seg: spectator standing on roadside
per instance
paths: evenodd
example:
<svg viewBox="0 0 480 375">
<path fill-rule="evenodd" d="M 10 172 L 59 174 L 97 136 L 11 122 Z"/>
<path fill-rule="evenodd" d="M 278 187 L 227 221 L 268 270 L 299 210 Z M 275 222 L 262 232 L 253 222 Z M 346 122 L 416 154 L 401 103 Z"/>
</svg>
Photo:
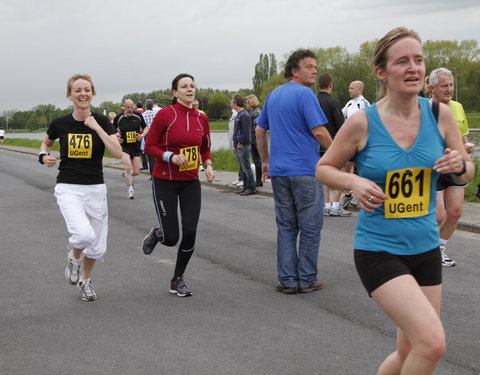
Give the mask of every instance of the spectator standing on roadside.
<svg viewBox="0 0 480 375">
<path fill-rule="evenodd" d="M 253 94 L 245 97 L 245 104 L 246 108 L 249 113 L 252 120 L 252 146 L 251 153 L 253 162 L 255 166 L 255 178 L 256 182 L 255 187 L 259 187 L 263 186 L 262 175 L 261 159 L 258 150 L 257 146 L 256 137 L 257 117 L 261 114 L 260 103 L 257 97 Z"/>
<path fill-rule="evenodd" d="M 146 125 L 146 129 L 144 131 L 144 136 L 141 141 L 142 157 L 142 169 L 146 170 L 148 168 L 151 175 L 153 171 L 155 159 L 145 154 L 144 151 L 146 138 L 148 134 L 149 129 L 157 112 L 153 108 L 153 104 L 154 104 L 152 99 L 147 99 L 145 102 L 146 110 L 142 114 L 144 120 Z"/>
<path fill-rule="evenodd" d="M 363 96 L 364 85 L 362 81 L 357 80 L 350 83 L 349 88 L 349 94 L 351 98 L 346 104 L 342 110 L 343 114 L 346 119 L 350 117 L 358 111 L 367 107 L 371 104 Z"/>
<path fill-rule="evenodd" d="M 331 137 L 333 139 L 344 122 L 344 117 L 338 100 L 334 98 L 330 95 L 333 88 L 333 83 L 332 76 L 326 72 L 319 75 L 318 83 L 320 91 L 317 97 L 321 108 L 325 115 L 328 121 L 325 126 Z M 341 191 L 337 190 L 333 190 L 333 202 L 330 202 L 330 195 L 331 191 L 327 185 L 324 185 L 324 203 L 325 201 L 324 215 L 329 216 L 342 217 L 351 216 L 352 212 L 344 210 L 340 203 Z M 321 157 L 327 151 L 322 147 L 320 151 Z"/>
<path fill-rule="evenodd" d="M 285 66 L 284 77 L 288 82 L 273 90 L 266 99 L 261 115 L 257 119 L 257 146 L 261 157 L 263 173 L 266 178 L 270 177 L 274 196 L 277 231 L 277 264 L 278 278 L 277 291 L 287 294 L 294 294 L 298 292 L 308 293 L 322 288 L 323 284 L 318 278 L 318 255 L 320 243 L 320 234 L 323 224 L 323 186 L 315 177 L 315 166 L 319 157 L 319 144 L 326 148 L 330 146 L 331 138 L 325 126 L 327 120 L 320 107 L 318 100 L 310 87 L 316 83 L 317 67 L 315 54 L 311 51 L 302 49 L 296 51 L 289 57 Z M 267 130 L 270 134 L 270 151 L 268 145 Z"/>
<path fill-rule="evenodd" d="M 364 109 L 370 105 L 370 103 L 363 96 L 364 85 L 362 81 L 357 80 L 350 83 L 348 92 L 351 98 L 346 104 L 342 110 L 345 119 L 347 119 L 360 110 Z M 358 202 L 352 194 L 349 192 L 343 196 L 341 200 L 341 204 L 343 209 L 347 208 L 350 203 L 355 206 L 358 206 Z M 350 161 L 347 161 L 345 170 L 350 173 L 354 173 L 355 167 L 354 163 Z"/>
<path fill-rule="evenodd" d="M 238 157 L 235 151 L 234 143 L 233 139 L 234 135 L 235 119 L 237 115 L 237 111 L 233 110 L 232 102 L 230 102 L 231 110 L 231 115 L 229 119 L 227 136 L 230 150 L 234 154 L 237 161 L 239 167 L 238 178 L 234 181 L 231 184 L 240 188 L 243 190 L 244 182 L 244 178 L 242 170 L 239 162 Z"/>
<path fill-rule="evenodd" d="M 3 127 L 0 127 L 0 145 L 3 145 L 4 143 L 5 133 L 5 129 L 4 131 Z"/>
<path fill-rule="evenodd" d="M 250 160 L 252 143 L 252 120 L 248 112 L 244 108 L 244 98 L 240 95 L 235 95 L 232 97 L 231 104 L 232 108 L 237 112 L 234 125 L 233 138 L 233 142 L 234 150 L 237 156 L 244 178 L 243 190 L 238 193 L 242 196 L 247 196 L 256 194 L 255 184 L 255 180 L 254 178 Z"/>
</svg>

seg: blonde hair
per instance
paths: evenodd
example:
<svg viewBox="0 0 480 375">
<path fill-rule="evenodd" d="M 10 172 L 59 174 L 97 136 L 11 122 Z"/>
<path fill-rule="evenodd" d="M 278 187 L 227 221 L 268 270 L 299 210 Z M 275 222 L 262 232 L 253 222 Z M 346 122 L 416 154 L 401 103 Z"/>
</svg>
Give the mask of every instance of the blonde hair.
<svg viewBox="0 0 480 375">
<path fill-rule="evenodd" d="M 108 114 L 110 120 L 114 120 L 115 116 L 116 118 L 116 113 L 112 111 Z"/>
<path fill-rule="evenodd" d="M 69 97 L 71 94 L 71 89 L 73 84 L 76 80 L 81 79 L 88 81 L 91 85 L 92 93 L 94 95 L 96 95 L 96 93 L 94 85 L 92 80 L 90 76 L 86 74 L 74 74 L 74 75 L 70 77 L 67 83 L 67 92 L 66 96 Z"/>
<path fill-rule="evenodd" d="M 405 27 L 396 27 L 383 36 L 377 43 L 375 47 L 374 52 L 373 59 L 371 64 L 374 69 L 379 68 L 385 69 L 387 62 L 387 55 L 389 48 L 395 43 L 401 39 L 406 38 L 412 38 L 417 40 L 421 44 L 421 40 L 417 32 L 414 31 Z M 382 96 L 386 93 L 385 87 L 385 83 L 382 81 Z"/>
<path fill-rule="evenodd" d="M 245 102 L 247 101 L 251 104 L 253 108 L 256 108 L 260 106 L 260 104 L 259 100 L 256 95 L 252 94 L 245 97 Z"/>
<path fill-rule="evenodd" d="M 415 38 L 421 45 L 421 40 L 417 32 L 413 30 L 408 29 L 404 27 L 397 27 L 388 32 L 385 36 L 380 39 L 377 44 L 374 51 L 374 55 L 372 63 L 373 67 L 380 67 L 384 68 L 386 66 L 388 49 L 396 42 L 401 39 L 408 37 Z"/>
</svg>

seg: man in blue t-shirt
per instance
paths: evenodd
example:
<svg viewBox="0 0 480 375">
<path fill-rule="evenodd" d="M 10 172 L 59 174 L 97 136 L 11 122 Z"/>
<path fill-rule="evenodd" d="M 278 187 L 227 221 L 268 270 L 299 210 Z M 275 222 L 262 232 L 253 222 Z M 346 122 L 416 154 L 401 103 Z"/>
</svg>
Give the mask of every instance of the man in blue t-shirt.
<svg viewBox="0 0 480 375">
<path fill-rule="evenodd" d="M 265 176 L 271 178 L 274 195 L 277 230 L 277 266 L 279 283 L 275 290 L 288 294 L 312 292 L 324 287 L 317 277 L 318 250 L 320 243 L 320 232 L 323 225 L 323 186 L 315 179 L 315 167 L 319 157 L 319 145 L 328 148 L 332 141 L 328 131 L 325 127 L 327 120 L 314 93 L 310 88 L 316 81 L 317 67 L 315 54 L 308 50 L 297 50 L 289 58 L 286 64 L 284 76 L 288 82 L 272 91 L 266 99 L 261 115 L 257 119 L 258 125 L 256 129 L 257 145 L 262 161 L 262 169 Z M 270 134 L 270 152 L 269 154 L 267 130 Z"/>
</svg>

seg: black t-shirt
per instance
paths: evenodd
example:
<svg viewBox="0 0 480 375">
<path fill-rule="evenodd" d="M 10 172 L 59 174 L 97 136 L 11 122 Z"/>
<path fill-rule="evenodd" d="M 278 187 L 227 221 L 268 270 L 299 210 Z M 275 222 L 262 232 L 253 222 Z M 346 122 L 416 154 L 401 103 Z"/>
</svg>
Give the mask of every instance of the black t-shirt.
<svg viewBox="0 0 480 375">
<path fill-rule="evenodd" d="M 114 120 L 114 127 L 120 131 L 120 135 L 123 140 L 122 149 L 132 151 L 141 150 L 140 146 L 141 142 L 138 142 L 135 137 L 136 137 L 137 133 L 142 133 L 144 128 L 146 128 L 146 124 L 141 114 L 137 112 L 133 112 L 132 116 L 127 117 L 123 114 L 117 115 Z"/>
<path fill-rule="evenodd" d="M 54 140 L 59 139 L 60 147 L 60 156 L 59 173 L 57 177 L 57 183 L 63 183 L 87 185 L 98 184 L 104 183 L 102 167 L 102 161 L 105 149 L 105 145 L 96 132 L 85 125 L 83 121 L 76 121 L 71 113 L 52 121 L 47 131 L 49 139 Z M 108 135 L 115 134 L 115 130 L 107 117 L 100 114 L 92 113 L 93 117 Z"/>
</svg>

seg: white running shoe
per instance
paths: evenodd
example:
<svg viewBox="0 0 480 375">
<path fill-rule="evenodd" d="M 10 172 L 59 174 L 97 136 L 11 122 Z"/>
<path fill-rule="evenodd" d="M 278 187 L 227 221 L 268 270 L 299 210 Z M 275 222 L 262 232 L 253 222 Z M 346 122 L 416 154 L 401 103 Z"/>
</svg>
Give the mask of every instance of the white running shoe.
<svg viewBox="0 0 480 375">
<path fill-rule="evenodd" d="M 242 187 L 244 186 L 244 181 L 239 181 L 236 185 L 236 186 L 241 188 Z"/>
<path fill-rule="evenodd" d="M 447 267 L 452 267 L 456 265 L 456 262 L 451 258 L 447 255 L 446 250 L 446 246 L 444 245 L 440 245 L 440 249 L 442 260 L 442 266 Z"/>
<path fill-rule="evenodd" d="M 81 257 L 80 259 L 76 259 L 73 257 L 73 253 L 71 250 L 68 254 L 67 259 L 67 265 L 65 271 L 65 277 L 68 283 L 72 285 L 76 285 L 78 283 L 80 275 L 80 270 L 82 261 Z"/>
<path fill-rule="evenodd" d="M 82 300 L 85 301 L 95 301 L 97 297 L 95 292 L 92 286 L 90 278 L 84 281 L 86 282 L 79 282 L 78 284 L 78 288 L 82 294 Z"/>
<path fill-rule="evenodd" d="M 343 217 L 351 216 L 353 212 L 344 210 L 340 205 L 338 208 L 331 208 L 329 214 L 330 216 Z"/>
<path fill-rule="evenodd" d="M 354 198 L 352 193 L 351 193 L 347 195 L 343 195 L 340 201 L 341 207 L 345 210 L 353 199 Z"/>
<path fill-rule="evenodd" d="M 239 180 L 236 180 L 230 183 L 233 185 L 237 185 L 239 182 Z"/>
<path fill-rule="evenodd" d="M 127 198 L 130 199 L 134 199 L 134 190 L 132 189 L 133 190 L 129 190 L 128 193 Z"/>
<path fill-rule="evenodd" d="M 330 212 L 331 208 L 324 207 L 324 216 L 330 216 Z"/>
</svg>

